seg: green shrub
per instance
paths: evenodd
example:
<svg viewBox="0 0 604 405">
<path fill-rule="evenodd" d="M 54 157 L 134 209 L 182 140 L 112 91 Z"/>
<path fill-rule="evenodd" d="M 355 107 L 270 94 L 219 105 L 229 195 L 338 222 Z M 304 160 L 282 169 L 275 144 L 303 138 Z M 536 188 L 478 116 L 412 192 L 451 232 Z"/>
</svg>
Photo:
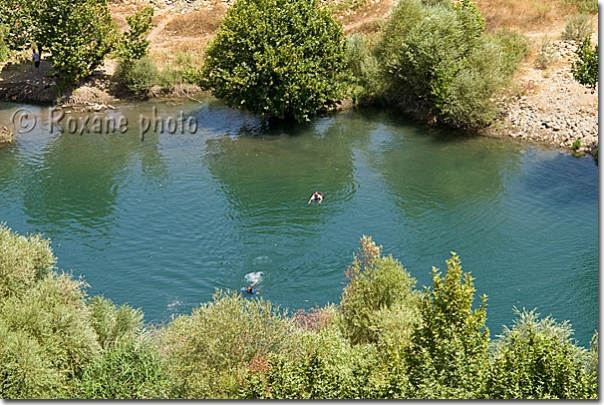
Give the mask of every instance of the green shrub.
<svg viewBox="0 0 604 405">
<path fill-rule="evenodd" d="M 496 110 L 492 97 L 495 92 L 507 83 L 523 45 L 512 42 L 518 39 L 503 36 L 498 41 L 484 34 L 484 19 L 472 1 L 465 0 L 453 5 L 448 2 L 436 2 L 430 6 L 418 0 L 401 0 L 394 9 L 384 31 L 383 40 L 380 45 L 378 51 L 388 89 L 388 97 L 396 102 L 436 115 L 444 122 L 455 127 L 477 127 L 490 123 L 494 117 Z M 515 53 L 507 56 L 506 47 Z"/>
<path fill-rule="evenodd" d="M 120 60 L 116 69 L 115 76 L 122 85 L 135 94 L 139 96 L 144 96 L 158 81 L 158 73 L 156 65 L 150 57 L 146 56 L 139 60 L 132 61 Z"/>
<path fill-rule="evenodd" d="M 214 296 L 214 301 L 193 310 L 192 316 L 179 316 L 163 330 L 162 349 L 167 355 L 170 377 L 173 383 L 173 396 L 180 398 L 231 398 L 238 395 L 241 379 L 245 374 L 248 366 L 254 359 L 266 357 L 269 352 L 278 351 L 282 342 L 293 325 L 290 321 L 267 301 L 260 299 L 245 299 L 239 292 L 229 294 L 219 291 Z"/>
<path fill-rule="evenodd" d="M 597 14 L 598 12 L 598 0 L 563 0 L 563 4 L 570 4 L 576 6 L 580 13 Z"/>
<path fill-rule="evenodd" d="M 551 43 L 550 39 L 547 35 L 543 37 L 541 47 L 536 59 L 536 64 L 537 68 L 544 70 L 548 68 L 551 64 L 557 61 L 559 56 L 557 52 Z"/>
<path fill-rule="evenodd" d="M 83 288 L 87 285 L 83 282 L 74 280 L 67 274 L 58 275 L 53 272 L 42 279 L 22 297 L 12 297 L 3 301 L 0 316 L 10 331 L 20 331 L 25 333 L 39 344 L 44 354 L 51 362 L 58 373 L 64 380 L 61 388 L 65 388 L 81 376 L 83 370 L 90 361 L 99 353 L 100 349 L 95 332 L 91 325 L 91 317 L 85 305 Z"/>
<path fill-rule="evenodd" d="M 65 384 L 65 379 L 61 372 L 52 364 L 52 359 L 36 339 L 23 330 L 11 330 L 0 317 L 0 382 L 0 398 L 7 399 L 44 399 L 62 397 L 61 387 Z"/>
<path fill-rule="evenodd" d="M 126 17 L 129 29 L 123 34 L 117 50 L 117 53 L 120 60 L 130 62 L 139 60 L 148 54 L 148 49 L 150 42 L 144 38 L 153 26 L 152 19 L 154 12 L 153 7 L 146 7 L 133 15 Z"/>
<path fill-rule="evenodd" d="M 123 305 L 118 308 L 109 300 L 100 295 L 92 298 L 88 303 L 88 308 L 92 316 L 92 325 L 98 336 L 99 344 L 106 349 L 124 339 L 131 339 L 143 329 L 143 312 L 139 309 L 135 309 L 127 305 Z"/>
<path fill-rule="evenodd" d="M 568 322 L 556 323 L 550 316 L 540 320 L 534 311 L 521 313 L 516 310 L 518 317 L 511 330 L 505 326 L 503 332 L 493 344 L 493 363 L 487 387 L 489 397 L 499 399 L 538 399 L 547 398 L 568 399 L 597 398 L 598 393 L 597 386 L 584 366 L 586 361 L 585 350 L 575 345 L 571 338 L 572 330 Z"/>
<path fill-rule="evenodd" d="M 9 30 L 7 26 L 0 24 L 0 62 L 2 62 L 6 61 L 9 57 L 10 53 L 10 49 L 6 43 L 7 37 Z"/>
<path fill-rule="evenodd" d="M 530 42 L 528 38 L 517 31 L 506 29 L 501 29 L 491 35 L 492 40 L 502 48 L 503 52 L 503 57 L 501 61 L 502 70 L 506 77 L 511 77 L 517 69 L 518 65 L 522 62 L 524 58 L 530 54 Z"/>
<path fill-rule="evenodd" d="M 4 226 L 0 226 L 0 382 L 0 398 L 66 398 L 72 396 L 76 381 L 81 376 L 84 369 L 100 352 L 97 336 L 91 325 L 91 317 L 85 304 L 83 289 L 86 285 L 82 280 L 75 280 L 68 274 L 59 275 L 52 270 L 56 261 L 47 241 L 38 236 L 25 237 L 16 235 Z"/>
<path fill-rule="evenodd" d="M 588 87 L 594 93 L 598 82 L 598 47 L 597 43 L 592 49 L 591 42 L 591 38 L 587 35 L 579 45 L 571 68 L 572 73 L 575 80 L 584 86 Z"/>
<path fill-rule="evenodd" d="M 114 344 L 86 368 L 78 387 L 79 391 L 79 397 L 87 399 L 166 399 L 169 391 L 169 381 L 160 361 L 159 356 L 151 347 L 148 339 L 140 337 L 136 339 L 129 338 Z"/>
<path fill-rule="evenodd" d="M 349 78 L 350 82 L 349 87 L 349 92 L 354 102 L 361 102 L 379 98 L 383 90 L 383 81 L 378 60 L 372 51 L 373 47 L 368 42 L 367 37 L 360 33 L 355 33 L 346 37 L 346 57 L 348 68 L 350 72 Z"/>
<path fill-rule="evenodd" d="M 599 369 L 598 365 L 599 363 L 598 359 L 599 355 L 598 356 L 599 350 L 599 334 L 597 330 L 592 337 L 590 344 L 590 348 L 588 354 L 586 368 L 587 373 L 591 374 L 595 377 L 597 382 L 598 369 Z"/>
<path fill-rule="evenodd" d="M 245 109 L 265 117 L 293 118 L 299 122 L 307 121 L 314 115 L 324 108 L 330 109 L 344 96 L 346 63 L 342 24 L 332 18 L 328 10 L 318 7 L 316 0 L 238 0 L 227 12 L 214 39 L 207 49 L 204 62 L 202 88 L 212 91 L 213 95 L 232 107 Z"/>
<path fill-rule="evenodd" d="M 303 352 L 298 356 L 290 356 L 279 353 L 270 353 L 263 363 L 253 368 L 246 379 L 246 383 L 239 393 L 244 398 L 281 399 L 334 399 L 375 398 L 381 395 L 381 373 L 377 353 L 372 345 L 359 345 L 353 346 L 335 330 L 318 332 L 305 332 L 295 340 Z"/>
<path fill-rule="evenodd" d="M 579 139 L 575 139 L 575 140 L 572 144 L 571 148 L 573 151 L 577 151 L 581 148 L 582 144 L 582 143 L 581 139 L 577 138 Z"/>
<path fill-rule="evenodd" d="M 50 241 L 42 238 L 38 235 L 32 235 L 28 237 L 20 236 L 13 232 L 3 224 L 0 225 L 0 300 L 14 296 L 21 297 L 31 289 L 38 282 L 48 275 L 55 265 L 57 260 L 49 246 Z"/>
<path fill-rule="evenodd" d="M 592 21 L 590 16 L 585 14 L 578 15 L 574 15 L 568 18 L 565 23 L 565 29 L 561 36 L 562 40 L 567 40 L 582 41 L 586 37 L 591 35 L 593 31 L 593 26 Z"/>
<path fill-rule="evenodd" d="M 175 59 L 175 63 L 165 68 L 159 73 L 158 82 L 162 87 L 170 89 L 176 85 L 185 83 L 192 84 L 199 84 L 203 79 L 202 74 L 201 63 L 189 54 L 183 53 L 178 53 Z"/>
<path fill-rule="evenodd" d="M 341 302 L 342 320 L 342 334 L 354 344 L 363 343 L 374 343 L 380 340 L 380 333 L 384 329 L 380 321 L 396 304 L 410 306 L 410 314 L 417 303 L 413 300 L 417 297 L 412 293 L 416 280 L 410 276 L 400 263 L 391 256 L 381 258 L 381 247 L 376 246 L 370 237 L 362 236 L 361 241 L 361 247 L 351 266 L 347 270 L 346 275 L 350 281 L 343 291 Z M 408 321 L 411 325 L 414 318 Z M 410 334 L 411 327 L 407 330 Z"/>
<path fill-rule="evenodd" d="M 447 260 L 447 272 L 444 279 L 435 267 L 432 272 L 433 288 L 427 288 L 420 304 L 421 321 L 417 325 L 406 353 L 409 370 L 409 380 L 412 388 L 410 396 L 414 398 L 481 398 L 483 394 L 489 366 L 489 329 L 485 326 L 486 318 L 486 296 L 481 296 L 481 304 L 477 309 L 472 309 L 475 290 L 471 274 L 462 271 L 460 259 L 453 252 L 451 259 Z"/>
</svg>

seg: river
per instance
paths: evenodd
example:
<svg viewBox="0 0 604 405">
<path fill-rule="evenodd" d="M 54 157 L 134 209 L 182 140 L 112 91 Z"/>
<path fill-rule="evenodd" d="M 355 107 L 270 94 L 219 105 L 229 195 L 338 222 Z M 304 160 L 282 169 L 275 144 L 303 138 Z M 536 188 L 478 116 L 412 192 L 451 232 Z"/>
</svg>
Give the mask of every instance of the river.
<svg viewBox="0 0 604 405">
<path fill-rule="evenodd" d="M 127 303 L 144 311 L 146 322 L 161 323 L 210 300 L 216 288 L 239 290 L 257 277 L 260 296 L 291 311 L 339 301 L 345 281 L 344 271 L 351 262 L 362 235 L 369 235 L 416 278 L 418 288 L 429 284 L 432 265 L 444 270 L 452 250 L 460 256 L 464 270 L 472 272 L 478 295 L 488 295 L 488 322 L 492 338 L 514 322 L 513 307 L 530 309 L 571 323 L 579 344 L 586 347 L 598 324 L 598 168 L 591 158 L 577 158 L 563 150 L 533 146 L 512 140 L 458 135 L 446 129 L 421 126 L 392 112 L 351 110 L 303 124 L 263 124 L 249 114 L 234 111 L 209 98 L 197 103 L 174 104 L 154 102 L 120 104 L 118 109 L 100 113 L 64 113 L 46 107 L 0 103 L 0 122 L 21 124 L 24 129 L 16 145 L 0 148 L 0 221 L 21 234 L 40 233 L 51 239 L 59 268 L 85 277 L 90 295 L 102 294 L 119 304 Z M 306 204 L 315 189 L 325 193 L 323 204 Z M 117 123 L 117 131 L 104 126 L 111 119 Z"/>
</svg>

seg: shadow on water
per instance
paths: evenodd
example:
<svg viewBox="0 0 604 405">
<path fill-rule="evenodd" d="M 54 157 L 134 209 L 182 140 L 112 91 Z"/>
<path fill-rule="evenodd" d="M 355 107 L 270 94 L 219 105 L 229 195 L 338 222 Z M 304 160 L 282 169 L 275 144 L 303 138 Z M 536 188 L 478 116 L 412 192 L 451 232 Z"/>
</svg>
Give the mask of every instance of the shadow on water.
<svg viewBox="0 0 604 405">
<path fill-rule="evenodd" d="M 321 219 L 314 213 L 298 217 L 291 214 L 305 208 L 308 199 L 315 190 L 324 192 L 328 200 L 344 202 L 351 199 L 355 191 L 353 171 L 353 155 L 349 140 L 344 139 L 345 134 L 353 132 L 346 125 L 335 124 L 331 118 L 327 117 L 301 126 L 285 124 L 271 126 L 257 132 L 240 131 L 237 137 L 221 136 L 206 141 L 207 147 L 203 160 L 212 175 L 219 183 L 231 206 L 241 217 L 242 222 L 247 228 L 252 220 L 267 223 L 289 221 L 293 217 L 301 228 L 306 228 L 312 223 L 318 223 Z M 301 136 L 305 133 L 312 132 L 314 136 Z"/>
<path fill-rule="evenodd" d="M 51 134 L 47 133 L 48 125 L 45 114 L 40 114 L 40 132 L 24 135 L 24 141 L 36 143 L 35 153 L 23 152 L 17 144 L 6 157 L 13 156 L 17 164 L 2 165 L 4 169 L 18 166 L 21 173 L 19 192 L 25 214 L 29 217 L 28 222 L 42 232 L 56 235 L 73 233 L 73 237 L 100 233 L 108 237 L 114 219 L 119 190 L 127 181 L 127 167 L 140 164 L 143 177 L 157 182 L 167 177 L 168 170 L 158 145 L 158 136 L 150 135 L 143 144 L 138 136 L 138 128 L 129 128 L 127 133 L 70 133 L 63 125 L 55 125 Z M 86 115 L 74 113 L 69 116 L 76 120 Z M 129 122 L 136 122 L 134 111 L 130 112 Z M 121 116 L 122 112 L 107 112 L 115 116 Z M 1 177 L 7 179 L 11 178 L 10 173 Z"/>
</svg>

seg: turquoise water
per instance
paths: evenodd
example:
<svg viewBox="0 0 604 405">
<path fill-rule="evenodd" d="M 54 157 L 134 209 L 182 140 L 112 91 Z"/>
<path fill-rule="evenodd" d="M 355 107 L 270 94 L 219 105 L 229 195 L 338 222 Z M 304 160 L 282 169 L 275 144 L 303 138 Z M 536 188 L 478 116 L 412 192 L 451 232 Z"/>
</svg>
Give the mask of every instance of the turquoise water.
<svg viewBox="0 0 604 405">
<path fill-rule="evenodd" d="M 0 120 L 10 123 L 13 112 L 25 106 L 37 117 L 36 128 L 20 137 L 16 145 L 0 149 L 0 220 L 19 233 L 41 233 L 50 238 L 60 268 L 83 276 L 90 285 L 89 295 L 103 294 L 114 301 L 142 308 L 147 322 L 162 323 L 210 299 L 216 287 L 239 290 L 257 277 L 261 296 L 291 310 L 340 301 L 346 271 L 363 235 L 369 235 L 418 279 L 418 287 L 429 284 L 432 265 L 444 269 L 451 250 L 460 255 L 464 269 L 473 273 L 478 294 L 488 294 L 488 325 L 493 336 L 500 333 L 502 324 L 512 326 L 515 308 L 537 309 L 539 313 L 571 322 L 580 344 L 587 345 L 598 323 L 598 169 L 591 158 L 575 158 L 563 150 L 541 148 L 506 140 L 461 136 L 443 130 L 420 126 L 393 113 L 372 111 L 349 111 L 301 125 L 264 125 L 249 114 L 235 112 L 210 99 L 201 104 L 126 104 L 97 117 L 129 119 L 126 133 L 58 133 L 47 108 L 0 103 Z M 164 123 L 183 112 L 199 125 L 195 130 L 158 133 L 152 130 L 141 139 L 139 123 L 153 116 L 153 107 Z M 323 204 L 306 204 L 315 189 L 326 193 Z M 68 117 L 84 119 L 88 114 L 72 114 Z"/>
</svg>

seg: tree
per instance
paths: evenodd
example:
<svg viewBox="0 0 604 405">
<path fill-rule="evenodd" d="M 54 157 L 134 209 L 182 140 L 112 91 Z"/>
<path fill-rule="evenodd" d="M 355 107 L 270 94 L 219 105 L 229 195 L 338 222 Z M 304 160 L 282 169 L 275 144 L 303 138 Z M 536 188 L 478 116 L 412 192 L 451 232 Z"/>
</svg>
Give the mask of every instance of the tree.
<svg viewBox="0 0 604 405">
<path fill-rule="evenodd" d="M 7 45 L 13 50 L 22 50 L 34 45 L 51 54 L 50 59 L 63 86 L 73 83 L 90 74 L 94 69 L 102 64 L 105 56 L 112 50 L 112 44 L 118 42 L 117 29 L 111 18 L 107 0 L 4 0 L 0 6 L 0 23 L 10 28 L 6 38 Z"/>
<path fill-rule="evenodd" d="M 413 334 L 411 343 L 407 351 L 408 370 L 411 387 L 411 398 L 478 398 L 482 397 L 489 364 L 488 352 L 489 342 L 489 329 L 485 326 L 486 318 L 486 296 L 482 295 L 480 308 L 472 309 L 473 297 L 475 290 L 471 274 L 462 271 L 460 258 L 453 252 L 451 257 L 447 262 L 447 273 L 443 279 L 437 268 L 432 269 L 433 290 L 427 287 L 420 305 L 421 320 Z"/>
<path fill-rule="evenodd" d="M 67 85 L 75 82 L 91 74 L 93 70 L 102 64 L 106 55 L 112 50 L 112 43 L 118 39 L 116 27 L 111 18 L 106 0 L 81 0 L 72 4 L 56 4 L 49 9 L 53 15 L 44 21 L 43 38 L 47 41 L 53 67 L 57 71 L 62 85 Z M 63 8 L 69 10 L 68 12 L 61 10 Z"/>
<path fill-rule="evenodd" d="M 227 12 L 213 42 L 208 47 L 204 61 L 201 85 L 230 106 L 244 109 L 268 118 L 275 117 L 281 119 L 292 117 L 299 122 L 307 121 L 321 109 L 332 108 L 344 95 L 346 66 L 342 24 L 331 17 L 327 9 L 318 7 L 317 0 L 239 0 Z"/>
<path fill-rule="evenodd" d="M 393 101 L 424 115 L 436 116 L 443 122 L 455 127 L 474 128 L 490 123 L 498 111 L 492 99 L 494 93 L 504 85 L 520 61 L 506 55 L 508 50 L 501 42 L 484 34 L 485 22 L 475 3 L 469 0 L 462 0 L 457 2 L 443 1 L 401 0 L 394 9 L 384 29 L 383 40 L 378 45 L 377 54 L 382 66 L 387 88 L 387 96 Z"/>
<path fill-rule="evenodd" d="M 152 18 L 155 10 L 151 7 L 146 7 L 133 15 L 126 18 L 129 28 L 122 36 L 120 43 L 117 50 L 118 55 L 121 60 L 131 62 L 139 60 L 148 54 L 148 49 L 151 41 L 144 39 L 151 28 L 155 26 L 152 22 Z"/>
<path fill-rule="evenodd" d="M 413 290 L 416 280 L 410 276 L 400 263 L 391 256 L 381 257 L 382 246 L 377 246 L 370 237 L 365 236 L 361 237 L 361 247 L 351 266 L 347 269 L 346 274 L 350 281 L 343 291 L 341 302 L 343 335 L 350 339 L 353 344 L 366 343 L 377 343 L 383 330 L 380 326 L 380 320 L 387 317 L 385 313 L 396 308 L 403 310 L 398 304 L 408 307 L 408 312 L 404 318 L 412 325 L 414 319 L 414 310 L 416 306 L 415 295 Z"/>
<path fill-rule="evenodd" d="M 576 57 L 573 62 L 571 70 L 573 74 L 574 79 L 582 85 L 588 87 L 592 93 L 595 92 L 596 86 L 598 82 L 598 47 L 597 43 L 592 49 L 590 36 L 586 36 L 579 45 L 575 55 Z"/>
<path fill-rule="evenodd" d="M 493 343 L 493 363 L 487 385 L 488 397 L 499 399 L 536 399 L 547 398 L 568 399 L 597 398 L 598 393 L 597 382 L 597 371 L 591 373 L 586 366 L 587 357 L 585 350 L 575 345 L 571 338 L 572 330 L 568 322 L 558 323 L 549 316 L 539 321 L 537 313 L 524 311 L 522 313 L 516 310 L 518 318 L 511 329 L 505 327 L 498 340 Z"/>
</svg>

